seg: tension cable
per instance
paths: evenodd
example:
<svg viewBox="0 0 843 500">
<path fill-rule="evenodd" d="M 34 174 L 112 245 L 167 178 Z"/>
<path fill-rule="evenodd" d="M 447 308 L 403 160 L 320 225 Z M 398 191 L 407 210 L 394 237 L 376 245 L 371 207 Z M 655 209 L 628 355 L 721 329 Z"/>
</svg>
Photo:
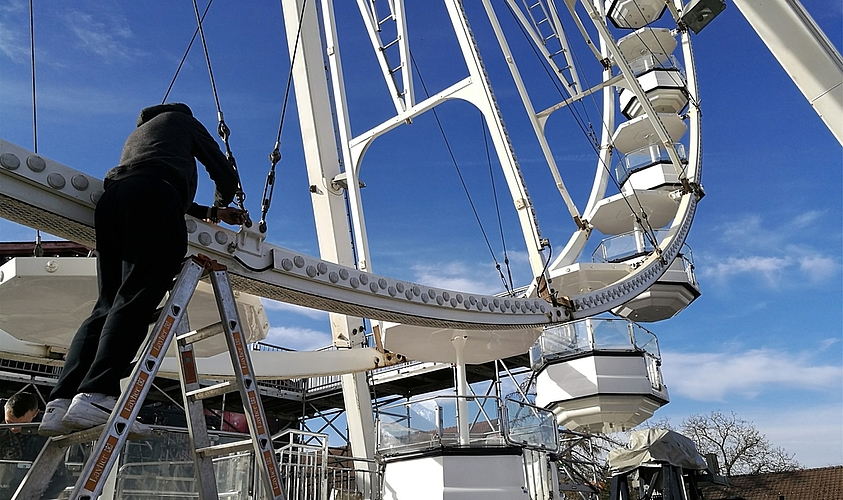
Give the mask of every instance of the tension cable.
<svg viewBox="0 0 843 500">
<path fill-rule="evenodd" d="M 243 191 L 238 168 L 229 144 L 230 130 L 225 123 L 219 100 L 205 38 L 204 31 L 202 27 L 202 21 L 196 0 L 193 0 L 194 10 L 208 70 L 214 98 L 218 113 L 219 124 L 218 125 L 218 133 L 225 145 L 225 155 L 237 175 L 237 188 L 235 194 L 235 200 L 240 210 L 246 212 L 246 219 L 244 225 L 251 228 L 252 222 L 244 205 L 246 196 Z"/>
<path fill-rule="evenodd" d="M 481 119 L 481 127 L 484 139 L 484 143 L 494 202 L 502 245 L 502 249 L 504 257 L 504 263 L 507 272 L 508 284 L 500 268 L 500 264 L 495 260 L 495 264 L 505 289 L 510 296 L 514 296 L 514 288 L 505 240 L 500 211 L 500 205 L 498 200 L 489 146 L 485 119 L 481 111 L 480 115 Z"/>
<path fill-rule="evenodd" d="M 293 69 L 297 53 L 303 23 L 302 23 L 304 12 L 307 2 L 304 2 L 301 9 L 298 19 L 298 27 L 291 60 L 290 68 L 287 79 L 277 134 L 273 151 L 269 154 L 270 166 L 270 170 L 267 175 L 263 192 L 261 206 L 261 216 L 258 227 L 261 233 L 266 233 L 267 230 L 266 217 L 270 207 L 274 191 L 275 173 L 276 164 L 281 160 L 280 145 L 280 141 L 293 74 Z"/>
<path fill-rule="evenodd" d="M 199 32 L 198 26 L 194 31 L 194 32 L 188 45 L 178 65 L 173 77 L 161 102 L 161 105 L 165 103 L 173 87 L 183 65 L 191 49 L 196 37 Z M 209 1 L 201 17 L 201 21 L 203 21 L 208 12 L 213 0 L 209 0 Z"/>
<path fill-rule="evenodd" d="M 484 227 L 474 204 L 460 168 L 438 115 L 434 106 L 431 110 L 457 174 L 482 235 L 488 249 L 505 288 L 511 296 L 512 292 L 505 279 L 490 243 Z M 430 96 L 414 58 L 411 53 L 411 62 L 419 77 L 419 80 L 427 97 L 431 97 Z M 485 129 L 484 131 L 484 140 L 485 138 Z"/>
</svg>

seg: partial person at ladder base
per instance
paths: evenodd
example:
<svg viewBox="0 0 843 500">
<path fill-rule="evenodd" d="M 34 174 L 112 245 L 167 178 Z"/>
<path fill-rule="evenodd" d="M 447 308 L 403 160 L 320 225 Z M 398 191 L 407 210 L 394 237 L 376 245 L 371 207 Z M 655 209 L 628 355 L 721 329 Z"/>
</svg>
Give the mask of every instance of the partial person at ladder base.
<svg viewBox="0 0 843 500">
<path fill-rule="evenodd" d="M 11 427 L 0 430 L 0 500 L 10 500 L 29 469 L 26 464 L 35 460 L 46 442 L 44 437 L 23 432 L 21 427 Z M 27 424 L 33 422 L 37 422 L 39 414 L 39 400 L 33 393 L 19 391 L 7 399 L 0 399 L 0 406 L 3 410 L 1 424 Z M 54 474 L 41 498 L 56 498 L 64 489 L 69 482 L 67 468 L 61 464 Z"/>
<path fill-rule="evenodd" d="M 106 173 L 103 194 L 96 206 L 95 219 L 99 297 L 90 316 L 83 322 L 69 346 L 63 371 L 50 395 L 39 430 L 42 435 L 53 436 L 106 423 L 121 391 L 119 382 L 146 336 L 151 317 L 172 283 L 187 252 L 186 213 L 199 218 L 235 225 L 244 223 L 248 216 L 246 211 L 229 207 L 239 187 L 239 175 L 207 130 L 193 115 L 189 107 L 181 102 L 154 106 L 142 110 L 135 129 L 125 143 L 119 165 Z M 210 208 L 193 202 L 197 187 L 197 159 L 204 165 L 216 188 L 214 205 Z M 135 421 L 131 429 L 134 434 L 142 435 L 150 433 L 149 427 Z"/>
</svg>

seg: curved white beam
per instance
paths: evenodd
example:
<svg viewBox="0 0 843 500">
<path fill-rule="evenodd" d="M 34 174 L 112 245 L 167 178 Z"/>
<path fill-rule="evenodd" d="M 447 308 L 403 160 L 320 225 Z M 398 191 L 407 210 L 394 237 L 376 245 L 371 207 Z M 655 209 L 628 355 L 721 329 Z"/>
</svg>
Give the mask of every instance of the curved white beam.
<svg viewBox="0 0 843 500">
<path fill-rule="evenodd" d="M 345 374 L 372 370 L 407 360 L 402 357 L 382 353 L 373 348 L 361 348 L 317 351 L 250 351 L 249 356 L 252 362 L 256 380 L 283 380 Z M 229 353 L 225 352 L 211 357 L 196 357 L 197 371 L 203 378 L 217 380 L 227 380 L 235 378 Z M 167 357 L 163 360 L 157 376 L 178 379 L 178 360 L 173 357 Z"/>
<path fill-rule="evenodd" d="M 627 277 L 607 287 L 573 297 L 563 306 L 553 306 L 540 299 L 515 299 L 456 292 L 375 275 L 282 248 L 265 242 L 260 234 L 242 229 L 237 232 L 188 218 L 189 252 L 206 254 L 228 267 L 233 288 L 264 297 L 332 312 L 413 325 L 473 330 L 494 328 L 498 330 L 527 328 L 569 321 L 605 312 L 630 300 L 642 292 L 662 275 L 681 248 L 690 227 L 697 200 L 695 194 L 685 194 L 670 236 L 662 242 L 662 258 L 654 254 Z M 101 181 L 0 139 L 0 217 L 17 222 L 84 245 L 94 246 L 93 209 L 102 185 Z"/>
</svg>

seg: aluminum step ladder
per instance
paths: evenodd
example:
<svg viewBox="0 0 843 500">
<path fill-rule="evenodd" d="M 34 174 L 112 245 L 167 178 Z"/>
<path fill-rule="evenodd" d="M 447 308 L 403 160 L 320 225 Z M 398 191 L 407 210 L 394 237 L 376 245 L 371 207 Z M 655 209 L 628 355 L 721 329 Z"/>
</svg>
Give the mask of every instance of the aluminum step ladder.
<svg viewBox="0 0 843 500">
<path fill-rule="evenodd" d="M 212 458 L 216 456 L 253 449 L 261 476 L 265 499 L 286 500 L 271 438 L 239 319 L 233 293 L 228 278 L 226 267 L 207 257 L 200 255 L 187 258 L 133 372 L 108 421 L 103 425 L 66 435 L 51 438 L 44 447 L 15 493 L 13 500 L 38 500 L 64 459 L 64 450 L 71 445 L 98 440 L 70 496 L 70 500 L 94 500 L 101 494 L 104 484 L 128 437 L 131 423 L 135 421 L 172 340 L 177 342 L 181 384 L 195 466 L 194 472 L 200 499 L 217 500 L 218 496 Z M 204 416 L 204 406 L 201 400 L 239 389 L 251 437 L 243 441 L 211 447 Z M 233 382 L 228 381 L 206 388 L 200 387 L 193 351 L 193 343 L 224 332 L 235 376 Z M 221 322 L 199 330 L 187 332 L 186 307 L 200 279 L 207 274 L 213 286 Z"/>
</svg>

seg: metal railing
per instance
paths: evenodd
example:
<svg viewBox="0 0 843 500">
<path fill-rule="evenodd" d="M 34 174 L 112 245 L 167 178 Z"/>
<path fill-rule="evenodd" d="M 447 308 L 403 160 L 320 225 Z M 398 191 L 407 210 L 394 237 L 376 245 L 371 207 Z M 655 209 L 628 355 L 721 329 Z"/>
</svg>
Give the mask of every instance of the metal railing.
<svg viewBox="0 0 843 500">
<path fill-rule="evenodd" d="M 559 445 L 556 421 L 552 412 L 527 403 L 508 398 L 503 402 L 499 396 L 463 396 L 449 395 L 431 397 L 389 405 L 381 409 L 377 420 L 378 440 L 378 452 L 385 456 L 444 448 L 468 447 L 472 448 L 516 446 L 543 451 L 556 451 Z M 464 421 L 469 428 L 461 434 L 468 439 L 461 439 L 459 409 L 461 400 L 465 401 L 469 413 Z"/>
<path fill-rule="evenodd" d="M 361 458 L 330 455 L 328 447 L 328 435 L 288 429 L 273 438 L 287 500 L 381 500 L 382 471 L 374 461 Z M 147 439 L 130 442 L 121 452 L 116 473 L 114 500 L 158 500 L 178 498 L 198 498 L 192 454 L 186 429 L 153 426 L 153 434 Z M 233 500 L 249 500 L 262 498 L 262 482 L 254 465 L 253 451 L 237 453 L 213 458 L 219 498 Z M 19 456 L 12 456 L 0 461 L 0 496 L 14 492 L 40 449 L 29 449 L 23 445 Z M 60 487 L 72 486 L 90 449 L 90 443 L 74 446 L 65 456 L 66 479 Z M 33 433 L 39 424 L 14 424 L 25 431 L 8 437 L 12 424 L 0 424 L 0 439 L 46 440 Z M 222 444 L 243 439 L 240 434 L 211 431 L 212 444 Z"/>
<path fill-rule="evenodd" d="M 615 169 L 616 176 L 618 184 L 624 184 L 631 174 L 657 164 L 671 164 L 672 162 L 667 149 L 663 145 L 657 144 L 650 144 L 623 155 Z M 679 157 L 683 162 L 687 162 L 687 155 L 683 143 L 675 143 L 674 146 Z"/>
<path fill-rule="evenodd" d="M 570 323 L 546 328 L 529 351 L 531 366 L 537 371 L 548 362 L 590 351 L 639 351 L 653 357 L 657 361 L 661 360 L 657 337 L 651 332 L 628 319 L 600 318 L 587 318 Z"/>
<path fill-rule="evenodd" d="M 331 455 L 328 446 L 328 436 L 324 434 L 295 430 L 287 430 L 275 437 L 274 441 L 287 500 L 381 500 L 382 474 L 374 461 L 360 458 Z"/>
<path fill-rule="evenodd" d="M 684 86 L 686 80 L 684 67 L 674 55 L 658 52 L 650 52 L 629 61 L 630 68 L 633 70 L 633 74 L 637 77 L 647 72 L 655 69 L 668 71 L 673 70 L 677 71 L 681 77 L 677 84 Z"/>
</svg>

